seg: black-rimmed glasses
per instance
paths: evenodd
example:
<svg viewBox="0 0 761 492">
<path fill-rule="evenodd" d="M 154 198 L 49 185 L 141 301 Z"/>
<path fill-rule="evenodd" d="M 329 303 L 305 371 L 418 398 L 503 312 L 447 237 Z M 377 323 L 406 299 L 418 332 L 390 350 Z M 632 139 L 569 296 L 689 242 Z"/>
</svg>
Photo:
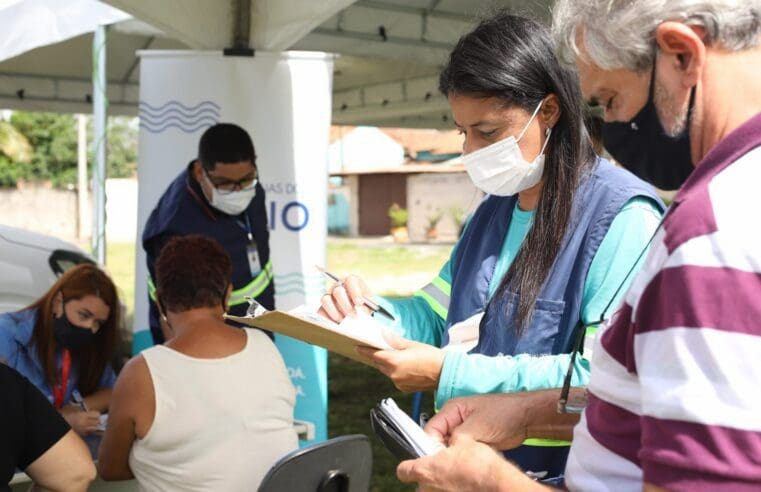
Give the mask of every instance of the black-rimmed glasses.
<svg viewBox="0 0 761 492">
<path fill-rule="evenodd" d="M 258 182 L 258 175 L 255 173 L 253 177 L 245 177 L 239 180 L 229 180 L 225 179 L 221 182 L 215 182 L 214 180 L 219 178 L 212 177 L 205 168 L 203 171 L 211 185 L 222 195 L 229 194 L 238 191 L 254 188 Z"/>
</svg>

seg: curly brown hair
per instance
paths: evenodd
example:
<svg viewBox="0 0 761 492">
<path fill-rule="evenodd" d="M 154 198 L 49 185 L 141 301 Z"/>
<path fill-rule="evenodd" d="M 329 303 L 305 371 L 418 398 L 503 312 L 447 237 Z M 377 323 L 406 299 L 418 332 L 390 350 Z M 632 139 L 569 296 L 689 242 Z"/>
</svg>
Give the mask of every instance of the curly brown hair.
<svg viewBox="0 0 761 492">
<path fill-rule="evenodd" d="M 231 280 L 231 261 L 227 252 L 214 240 L 201 235 L 188 235 L 171 238 L 162 249 L 156 262 L 157 296 L 164 310 L 177 313 L 197 308 L 224 306 L 228 287 Z"/>
</svg>

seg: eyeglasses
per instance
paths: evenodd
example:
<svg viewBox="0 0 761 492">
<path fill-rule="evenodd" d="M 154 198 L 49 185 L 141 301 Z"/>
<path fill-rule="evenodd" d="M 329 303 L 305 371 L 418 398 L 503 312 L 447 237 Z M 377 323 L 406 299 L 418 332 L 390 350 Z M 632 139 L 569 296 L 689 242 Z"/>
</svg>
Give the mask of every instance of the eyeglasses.
<svg viewBox="0 0 761 492">
<path fill-rule="evenodd" d="M 203 171 L 211 185 L 222 195 L 230 194 L 236 191 L 250 189 L 256 186 L 258 182 L 258 175 L 256 174 L 252 177 L 246 177 L 242 179 L 233 181 L 223 178 L 219 183 L 219 179 L 211 176 L 205 168 Z"/>
</svg>

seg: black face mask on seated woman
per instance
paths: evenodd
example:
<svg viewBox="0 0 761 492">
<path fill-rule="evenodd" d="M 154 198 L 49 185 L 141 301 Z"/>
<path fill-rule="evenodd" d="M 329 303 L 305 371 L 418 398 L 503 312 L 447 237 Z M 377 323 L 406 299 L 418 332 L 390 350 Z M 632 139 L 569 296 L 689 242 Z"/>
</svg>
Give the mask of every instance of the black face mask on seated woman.
<svg viewBox="0 0 761 492">
<path fill-rule="evenodd" d="M 84 328 L 71 323 L 64 311 L 60 317 L 54 319 L 54 335 L 56 343 L 61 347 L 71 350 L 77 350 L 89 344 L 95 338 L 95 333 L 89 328 Z"/>
<path fill-rule="evenodd" d="M 605 148 L 614 159 L 635 175 L 663 190 L 676 190 L 684 183 L 694 169 L 691 159 L 689 132 L 687 129 L 675 138 L 665 133 L 658 117 L 654 101 L 655 69 L 653 68 L 650 83 L 649 96 L 645 105 L 630 122 L 603 122 L 602 136 Z M 690 98 L 688 114 L 692 113 L 695 91 L 693 87 Z"/>
</svg>

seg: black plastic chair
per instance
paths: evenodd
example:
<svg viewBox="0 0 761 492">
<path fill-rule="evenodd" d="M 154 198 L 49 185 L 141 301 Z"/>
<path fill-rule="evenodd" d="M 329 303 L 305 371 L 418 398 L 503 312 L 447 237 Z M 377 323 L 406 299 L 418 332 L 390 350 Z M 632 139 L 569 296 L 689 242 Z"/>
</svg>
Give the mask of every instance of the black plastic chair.
<svg viewBox="0 0 761 492">
<path fill-rule="evenodd" d="M 262 481 L 258 492 L 364 492 L 368 491 L 372 467 L 372 452 L 369 439 L 363 435 L 349 435 L 339 437 L 294 451 L 281 458 L 269 471 Z"/>
</svg>

